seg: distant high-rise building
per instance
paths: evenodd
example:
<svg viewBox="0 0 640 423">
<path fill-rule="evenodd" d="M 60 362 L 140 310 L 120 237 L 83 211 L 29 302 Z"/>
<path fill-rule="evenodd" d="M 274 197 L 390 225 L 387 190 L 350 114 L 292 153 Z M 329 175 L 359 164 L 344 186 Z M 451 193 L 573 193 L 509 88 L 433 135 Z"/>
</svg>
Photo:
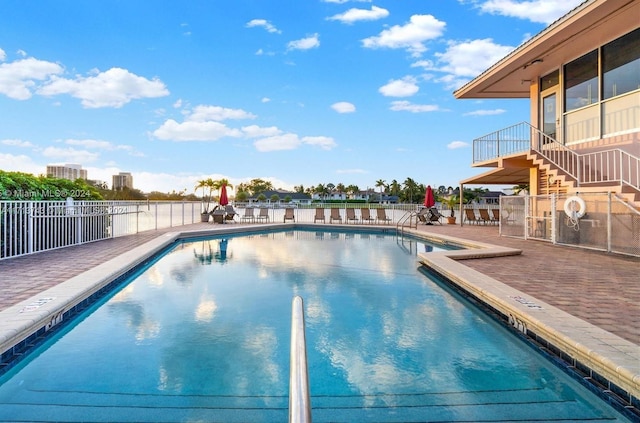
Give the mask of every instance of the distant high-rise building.
<svg viewBox="0 0 640 423">
<path fill-rule="evenodd" d="M 52 177 L 71 180 L 73 181 L 79 178 L 87 180 L 87 170 L 83 169 L 81 165 L 75 164 L 66 164 L 64 165 L 47 165 L 46 171 L 47 177 Z"/>
<path fill-rule="evenodd" d="M 120 190 L 124 188 L 133 189 L 133 178 L 130 172 L 121 172 L 117 175 L 112 175 L 112 190 Z"/>
</svg>

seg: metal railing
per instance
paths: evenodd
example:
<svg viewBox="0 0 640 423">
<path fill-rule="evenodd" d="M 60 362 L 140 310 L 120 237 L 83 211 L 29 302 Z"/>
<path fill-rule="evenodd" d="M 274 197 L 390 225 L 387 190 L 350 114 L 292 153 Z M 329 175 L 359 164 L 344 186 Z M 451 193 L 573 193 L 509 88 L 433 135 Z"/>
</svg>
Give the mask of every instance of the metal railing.
<svg viewBox="0 0 640 423">
<path fill-rule="evenodd" d="M 303 305 L 303 299 L 299 296 L 295 296 L 292 301 L 291 345 L 290 348 L 290 372 L 289 405 L 289 423 L 312 423 L 311 407 L 307 360 L 305 328 Z"/>
<path fill-rule="evenodd" d="M 473 164 L 502 157 L 512 154 L 525 153 L 532 150 L 570 177 L 575 180 L 578 187 L 590 184 L 614 183 L 623 186 L 627 185 L 640 192 L 640 159 L 621 149 L 613 149 L 581 154 L 567 147 L 548 135 L 526 122 L 517 124 L 473 140 Z"/>
<path fill-rule="evenodd" d="M 28 254 L 115 237 L 134 234 L 144 231 L 166 228 L 198 222 L 201 204 L 197 202 L 147 202 L 125 201 L 0 201 L 0 259 Z"/>
<path fill-rule="evenodd" d="M 500 198 L 500 234 L 527 239 L 536 239 L 553 243 L 640 257 L 640 212 L 612 192 L 606 193 L 582 193 L 578 196 L 584 203 L 585 214 L 579 218 L 573 218 L 565 213 L 565 205 L 572 196 L 554 194 L 541 196 L 504 196 Z"/>
</svg>

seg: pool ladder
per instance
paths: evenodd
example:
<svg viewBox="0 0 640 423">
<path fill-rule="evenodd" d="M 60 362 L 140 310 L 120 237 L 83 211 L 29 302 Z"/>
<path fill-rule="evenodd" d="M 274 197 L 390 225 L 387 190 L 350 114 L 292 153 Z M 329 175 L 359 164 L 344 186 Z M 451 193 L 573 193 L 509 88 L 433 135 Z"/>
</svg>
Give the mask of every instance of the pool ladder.
<svg viewBox="0 0 640 423">
<path fill-rule="evenodd" d="M 295 296 L 292 301 L 291 345 L 290 350 L 290 378 L 289 401 L 289 423 L 312 423 L 311 413 L 310 392 L 309 386 L 306 344 L 303 299 L 299 296 Z"/>
<path fill-rule="evenodd" d="M 418 220 L 417 215 L 418 215 L 416 211 L 409 211 L 404 214 L 398 221 L 396 227 L 397 233 L 402 235 L 405 227 L 417 229 Z"/>
</svg>

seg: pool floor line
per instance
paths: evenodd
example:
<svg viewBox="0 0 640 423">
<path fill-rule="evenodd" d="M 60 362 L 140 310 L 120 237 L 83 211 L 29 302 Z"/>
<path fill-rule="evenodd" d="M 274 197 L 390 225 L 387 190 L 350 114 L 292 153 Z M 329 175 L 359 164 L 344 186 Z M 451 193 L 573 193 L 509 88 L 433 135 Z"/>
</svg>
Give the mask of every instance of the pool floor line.
<svg viewBox="0 0 640 423">
<path fill-rule="evenodd" d="M 457 260 L 519 254 L 518 250 L 441 235 L 429 235 L 417 230 L 405 229 L 405 233 L 426 240 L 440 240 L 443 244 L 451 243 L 465 246 L 468 250 L 440 252 L 419 253 L 421 263 L 436 270 L 462 289 L 476 296 L 479 300 L 509 316 L 510 323 L 525 333 L 530 331 L 540 336 L 564 354 L 578 361 L 578 365 L 586 366 L 600 382 L 605 382 L 613 391 L 623 395 L 633 413 L 640 419 L 640 411 L 634 405 L 640 404 L 640 349 L 634 344 L 495 280 L 462 264 Z M 316 228 L 324 231 L 334 229 L 364 231 L 396 232 L 395 228 L 375 225 L 359 228 L 347 225 L 277 224 L 273 223 L 254 226 L 217 227 L 165 233 L 139 246 L 0 312 L 0 350 L 3 360 L 11 350 L 36 338 L 62 322 L 64 313 L 128 271 L 143 263 L 168 246 L 181 239 L 202 236 L 218 236 L 228 234 L 240 234 L 265 230 Z"/>
</svg>

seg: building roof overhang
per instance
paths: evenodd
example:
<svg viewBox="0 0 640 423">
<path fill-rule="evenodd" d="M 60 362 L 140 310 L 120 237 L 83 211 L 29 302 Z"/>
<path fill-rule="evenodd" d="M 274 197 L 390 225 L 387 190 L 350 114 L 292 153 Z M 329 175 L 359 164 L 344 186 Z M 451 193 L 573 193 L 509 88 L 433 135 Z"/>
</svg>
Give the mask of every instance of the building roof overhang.
<svg viewBox="0 0 640 423">
<path fill-rule="evenodd" d="M 563 64 L 581 56 L 598 47 L 639 27 L 640 3 L 636 0 L 587 0 L 529 40 L 520 45 L 505 57 L 471 81 L 453 93 L 457 99 L 482 98 L 530 98 L 529 88 L 531 82 L 557 69 Z"/>
<path fill-rule="evenodd" d="M 525 185 L 529 184 L 529 168 L 496 168 L 481 174 L 460 181 L 460 185 Z"/>
</svg>

